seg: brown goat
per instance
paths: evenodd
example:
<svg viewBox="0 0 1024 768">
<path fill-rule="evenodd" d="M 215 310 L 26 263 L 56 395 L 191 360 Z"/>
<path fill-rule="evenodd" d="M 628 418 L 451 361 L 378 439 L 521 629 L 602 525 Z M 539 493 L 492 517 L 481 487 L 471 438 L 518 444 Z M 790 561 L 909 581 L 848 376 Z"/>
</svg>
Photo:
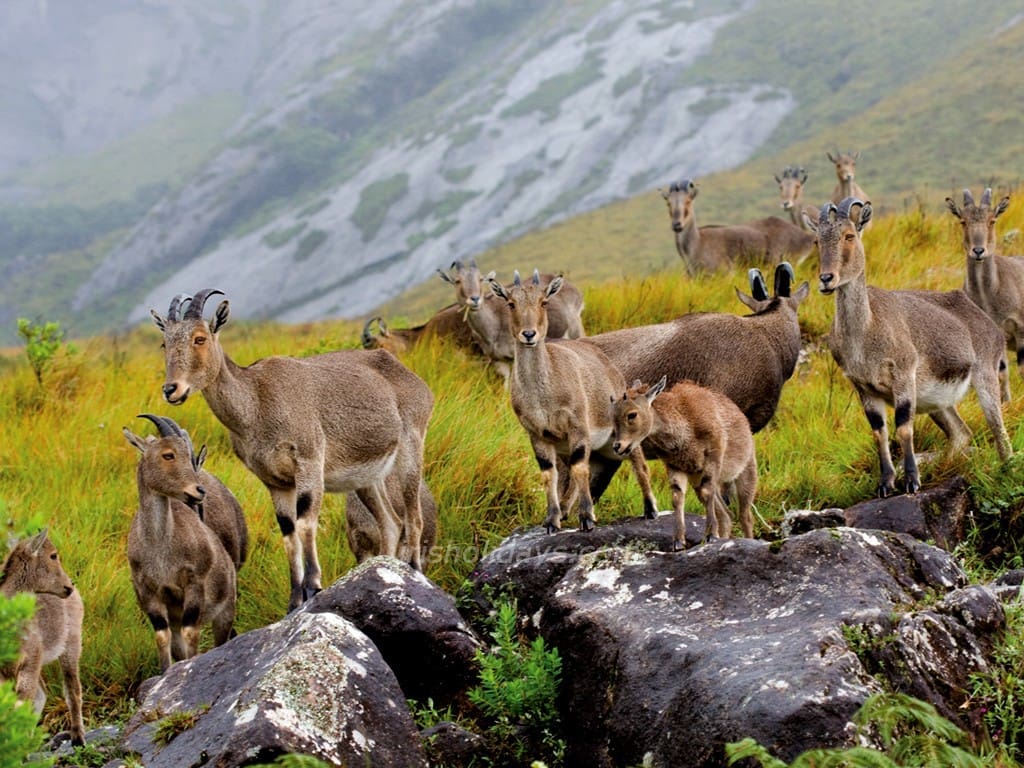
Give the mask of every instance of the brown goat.
<svg viewBox="0 0 1024 768">
<path fill-rule="evenodd" d="M 458 346 L 468 351 L 479 352 L 480 348 L 474 335 L 463 320 L 464 310 L 457 305 L 453 304 L 440 310 L 424 323 L 411 328 L 392 329 L 380 316 L 371 317 L 364 325 L 361 337 L 361 341 L 363 349 L 384 349 L 396 355 L 405 352 L 423 339 L 433 337 L 450 339 Z M 374 335 L 372 327 L 375 322 L 378 327 L 378 333 Z"/>
<path fill-rule="evenodd" d="M 485 295 L 483 289 L 484 279 L 474 259 L 467 264 L 457 260 L 453 262 L 448 272 L 437 270 L 442 280 L 455 286 L 457 306 L 463 307 L 463 315 L 479 346 L 499 374 L 507 381 L 514 356 L 515 342 L 511 328 L 510 312 L 506 303 L 489 292 Z M 548 339 L 579 338 L 585 335 L 581 317 L 584 306 L 583 298 L 578 289 L 567 281 L 563 281 L 562 288 L 550 298 L 547 308 L 548 320 Z M 547 286 L 556 275 L 543 273 L 540 277 L 542 285 Z M 486 279 L 493 279 L 495 275 L 492 271 Z"/>
<path fill-rule="evenodd" d="M 155 324 L 163 331 L 166 370 L 165 399 L 176 406 L 200 390 L 213 412 L 229 432 L 235 453 L 266 486 L 272 498 L 289 563 L 291 587 L 288 609 L 293 609 L 321 588 L 321 572 L 316 545 L 319 513 L 324 492 L 355 492 L 377 522 L 381 554 L 396 556 L 405 551 L 413 567 L 421 567 L 422 512 L 420 505 L 424 441 L 433 406 L 433 394 L 424 382 L 386 350 L 342 350 L 305 358 L 278 356 L 264 358 L 244 368 L 234 363 L 220 345 L 218 333 L 228 320 L 229 303 L 222 300 L 209 323 L 202 316 L 206 300 L 217 290 L 205 289 L 189 299 L 188 309 L 179 315 L 185 296 L 172 300 L 166 320 L 153 312 Z M 388 477 L 393 475 L 400 501 L 388 493 Z"/>
<path fill-rule="evenodd" d="M 788 257 L 800 263 L 810 253 L 814 242 L 813 236 L 796 226 L 776 217 L 769 217 L 739 225 L 717 226 L 698 226 L 693 202 L 698 193 L 697 184 L 688 178 L 670 185 L 668 192 L 660 192 L 667 204 L 677 250 L 690 276 L 706 271 L 714 271 L 740 264 L 759 263 L 776 264 Z"/>
<path fill-rule="evenodd" d="M 684 503 L 688 480 L 706 510 L 704 541 L 712 537 L 729 538 L 731 534 L 732 521 L 721 491 L 724 484 L 735 488 L 744 536 L 753 538 L 752 506 L 757 484 L 757 468 L 753 437 L 745 416 L 727 396 L 690 382 L 680 382 L 665 393 L 666 379 L 662 378 L 651 388 L 637 380 L 613 405 L 613 449 L 620 455 L 629 454 L 639 443 L 647 459 L 659 459 L 665 464 L 672 493 L 675 528 L 674 549 L 685 549 Z M 644 496 L 655 506 L 648 469 L 645 462 L 637 476 Z"/>
<path fill-rule="evenodd" d="M 803 188 L 808 178 L 806 171 L 802 167 L 788 166 L 783 169 L 782 176 L 777 175 L 773 176 L 778 185 L 782 209 L 788 212 L 792 224 L 799 227 L 804 231 L 808 231 L 802 217 L 803 205 Z"/>
<path fill-rule="evenodd" d="M 847 198 L 854 198 L 862 200 L 868 200 L 866 193 L 855 183 L 856 164 L 861 152 L 848 151 L 844 153 L 837 151 L 834 156 L 830 151 L 826 153 L 829 160 L 834 163 L 837 180 L 837 184 L 830 198 L 832 202 L 838 205 L 841 201 Z"/>
<path fill-rule="evenodd" d="M 31 702 L 37 714 L 42 711 L 46 697 L 41 676 L 43 665 L 59 659 L 70 723 L 70 738 L 73 745 L 84 745 L 84 728 L 82 710 L 82 693 L 79 668 L 82 645 L 82 625 L 84 610 L 81 597 L 61 565 L 57 551 L 45 529 L 36 535 L 15 543 L 0 567 L 0 594 L 9 599 L 20 592 L 35 596 L 35 613 L 23 629 L 18 659 L 11 668 L 0 669 L 0 682 L 14 679 L 16 696 L 20 701 Z"/>
<path fill-rule="evenodd" d="M 835 295 L 835 314 L 828 342 L 834 358 L 857 391 L 876 444 L 880 468 L 879 496 L 895 492 L 895 472 L 890 453 L 885 404 L 894 406 L 896 435 L 902 449 L 906 493 L 914 493 L 921 488 L 914 450 L 913 416 L 918 412 L 927 413 L 949 438 L 951 454 L 965 448 L 972 433 L 957 411 L 957 404 L 972 385 L 994 438 L 1000 458 L 1005 460 L 1013 454 L 1000 409 L 1000 377 L 1007 372 L 1004 333 L 963 291 L 887 290 L 866 284 L 866 257 L 860 234 L 871 217 L 871 204 L 849 197 L 838 205 L 829 202 L 822 207 L 818 220 L 807 222 L 817 233 L 820 257 L 819 290 L 825 295 Z"/>
<path fill-rule="evenodd" d="M 963 245 L 966 256 L 966 271 L 964 291 L 1004 331 L 1008 343 L 1014 351 L 1019 372 L 1024 376 L 1024 256 L 1004 256 L 997 253 L 998 243 L 995 232 L 995 222 L 1009 205 L 1010 196 L 1004 196 L 996 206 L 992 206 L 992 190 L 986 187 L 977 205 L 968 189 L 963 190 L 964 205 L 961 209 L 952 198 L 946 198 L 947 206 L 963 227 Z"/>
<path fill-rule="evenodd" d="M 242 528 L 229 537 L 232 542 L 242 542 L 242 557 L 247 539 L 243 517 L 234 513 L 237 503 L 227 489 L 209 473 L 202 472 L 205 448 L 197 454 L 187 433 L 170 418 L 141 414 L 157 426 L 160 438 L 143 438 L 124 428 L 125 437 L 141 454 L 136 471 L 139 505 L 129 532 L 127 550 L 133 586 L 139 605 L 153 627 L 161 673 L 175 661 L 191 658 L 199 653 L 200 626 L 212 624 L 215 645 L 221 645 L 232 636 L 237 594 L 236 564 L 217 533 L 204 519 L 240 522 Z"/>
</svg>

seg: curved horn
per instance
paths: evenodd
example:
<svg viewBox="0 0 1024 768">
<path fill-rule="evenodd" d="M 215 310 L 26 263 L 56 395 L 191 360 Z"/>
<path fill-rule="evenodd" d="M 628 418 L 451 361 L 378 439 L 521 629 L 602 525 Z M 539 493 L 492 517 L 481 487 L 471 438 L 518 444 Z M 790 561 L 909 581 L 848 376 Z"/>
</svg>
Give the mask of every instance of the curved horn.
<svg viewBox="0 0 1024 768">
<path fill-rule="evenodd" d="M 980 205 L 983 206 L 991 206 L 992 196 L 992 189 L 989 187 L 983 191 L 981 198 Z"/>
<path fill-rule="evenodd" d="M 198 291 L 192 298 L 186 311 L 184 312 L 183 319 L 201 319 L 206 302 L 211 295 L 218 294 L 225 295 L 221 290 L 208 288 Z"/>
<path fill-rule="evenodd" d="M 748 270 L 748 279 L 752 296 L 756 301 L 763 301 L 770 298 L 767 293 L 766 284 L 762 272 L 757 268 L 752 268 Z"/>
<path fill-rule="evenodd" d="M 791 287 L 792 283 L 795 279 L 795 274 L 791 265 L 787 262 L 783 261 L 776 267 L 774 275 L 774 289 L 776 297 L 787 297 L 791 295 Z"/>
<path fill-rule="evenodd" d="M 137 417 L 147 419 L 153 422 L 156 426 L 161 437 L 177 437 L 181 439 L 185 442 L 188 449 L 191 461 L 194 469 L 198 469 L 197 464 L 197 457 L 192 442 L 188 433 L 176 422 L 168 417 L 147 414 L 138 414 Z"/>
<path fill-rule="evenodd" d="M 375 316 L 368 319 L 364 325 L 361 336 L 362 342 L 362 347 L 367 348 L 374 341 L 371 327 L 374 322 L 382 320 L 380 316 Z"/>
<path fill-rule="evenodd" d="M 828 202 L 821 207 L 819 215 L 819 222 L 824 224 L 828 222 L 830 213 L 838 213 L 838 209 L 834 202 Z"/>
<path fill-rule="evenodd" d="M 837 214 L 839 217 L 849 219 L 850 217 L 850 211 L 853 206 L 858 205 L 863 206 L 865 202 L 852 196 L 844 199 L 840 202 L 837 210 Z"/>
<path fill-rule="evenodd" d="M 540 284 L 540 278 L 539 271 L 536 267 L 533 272 L 532 278 L 532 282 L 535 286 Z"/>
<path fill-rule="evenodd" d="M 181 306 L 184 301 L 190 301 L 192 297 L 189 294 L 181 293 L 171 299 L 166 320 L 169 322 L 176 322 L 180 320 L 179 314 Z"/>
<path fill-rule="evenodd" d="M 971 206 L 975 205 L 974 199 L 970 189 L 966 188 L 963 190 L 964 206 Z"/>
<path fill-rule="evenodd" d="M 514 272 L 513 284 L 519 286 L 517 285 L 521 285 L 521 278 L 519 273 L 517 269 Z"/>
</svg>

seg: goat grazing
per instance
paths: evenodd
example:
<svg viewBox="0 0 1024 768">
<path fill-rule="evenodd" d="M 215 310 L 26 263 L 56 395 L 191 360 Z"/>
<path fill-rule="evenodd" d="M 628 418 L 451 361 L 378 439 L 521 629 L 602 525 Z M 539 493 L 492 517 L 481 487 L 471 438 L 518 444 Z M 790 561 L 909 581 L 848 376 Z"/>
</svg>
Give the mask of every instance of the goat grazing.
<svg viewBox="0 0 1024 768">
<path fill-rule="evenodd" d="M 482 276 L 474 259 L 467 264 L 457 260 L 453 262 L 448 272 L 437 269 L 440 278 L 456 287 L 456 305 L 462 308 L 463 315 L 480 348 L 501 376 L 507 381 L 514 356 L 516 342 L 513 336 L 509 309 L 505 303 L 492 294 L 484 295 Z M 581 316 L 584 304 L 582 295 L 575 286 L 563 280 L 562 288 L 550 298 L 547 306 L 548 324 L 547 339 L 578 338 L 585 336 Z M 544 287 L 556 276 L 549 274 L 539 276 Z M 492 271 L 486 279 L 495 277 Z"/>
<path fill-rule="evenodd" d="M 1004 332 L 1008 343 L 1014 349 L 1018 370 L 1024 376 L 1024 257 L 998 255 L 995 228 L 995 221 L 1009 206 L 1009 196 L 1004 196 L 996 206 L 992 207 L 992 189 L 986 188 L 982 194 L 980 204 L 976 204 L 969 189 L 963 189 L 964 206 L 960 209 L 952 198 L 946 198 L 947 207 L 959 220 L 963 229 L 963 246 L 966 253 L 966 272 L 964 291 Z"/>
<path fill-rule="evenodd" d="M 861 152 L 849 152 L 842 153 L 837 150 L 834 156 L 830 151 L 826 153 L 829 160 L 834 163 L 837 180 L 837 184 L 833 191 L 830 200 L 837 205 L 846 198 L 853 198 L 861 200 L 867 200 L 867 194 L 854 182 L 856 171 L 856 164 Z"/>
<path fill-rule="evenodd" d="M 35 596 L 35 613 L 23 628 L 18 658 L 12 668 L 0 669 L 0 682 L 13 679 L 18 700 L 32 703 L 37 714 L 42 711 L 46 698 L 41 676 L 43 665 L 59 659 L 70 724 L 69 732 L 72 745 L 84 745 L 84 728 L 82 710 L 82 692 L 79 669 L 82 646 L 82 625 L 84 610 L 81 597 L 61 565 L 57 551 L 45 529 L 32 537 L 15 543 L 0 568 L 0 594 L 9 599 L 20 592 Z"/>
<path fill-rule="evenodd" d="M 236 566 L 216 531 L 203 520 L 230 520 L 235 517 L 228 499 L 232 495 L 211 475 L 202 471 L 205 447 L 197 455 L 187 433 L 171 419 L 149 414 L 139 415 L 155 423 L 160 437 L 143 438 L 124 428 L 125 438 L 141 453 L 136 472 L 140 506 L 129 530 L 127 549 L 133 587 L 140 607 L 153 626 L 161 672 L 174 662 L 198 655 L 200 626 L 212 624 L 215 645 L 221 645 L 232 636 L 237 594 Z M 244 518 L 232 539 L 246 541 Z"/>
<path fill-rule="evenodd" d="M 461 348 L 478 353 L 479 347 L 475 337 L 463 321 L 461 308 L 453 304 L 438 311 L 423 324 L 410 328 L 391 329 L 380 316 L 371 317 L 364 325 L 361 336 L 361 341 L 363 349 L 384 349 L 396 355 L 403 353 L 415 345 L 422 339 L 431 337 L 448 338 Z M 378 334 L 374 335 L 372 327 L 375 322 L 378 327 Z"/>
<path fill-rule="evenodd" d="M 809 176 L 802 167 L 788 166 L 783 169 L 782 176 L 777 175 L 773 176 L 778 185 L 782 209 L 788 212 L 792 224 L 799 227 L 803 230 L 808 231 L 802 219 L 803 201 L 803 187 Z"/>
<path fill-rule="evenodd" d="M 955 407 L 972 384 L 1002 460 L 1013 454 L 1000 409 L 1000 377 L 1006 373 L 1005 339 L 1001 330 L 963 291 L 887 290 L 866 284 L 865 253 L 860 233 L 871 217 L 871 204 L 849 197 L 838 205 L 825 203 L 816 222 L 808 216 L 808 224 L 817 234 L 820 257 L 819 291 L 835 295 L 835 315 L 828 340 L 833 356 L 857 391 L 873 434 L 880 463 L 879 496 L 895 492 L 895 472 L 890 454 L 885 407 L 887 403 L 895 407 L 896 435 L 902 449 L 906 492 L 913 493 L 921 488 L 914 452 L 913 418 L 916 412 L 928 413 L 949 439 L 951 453 L 964 449 L 972 434 Z"/>
<path fill-rule="evenodd" d="M 688 480 L 704 506 L 706 512 L 704 542 L 711 537 L 728 538 L 731 534 L 732 521 L 721 491 L 724 484 L 735 487 L 744 537 L 753 538 L 752 506 L 757 484 L 757 467 L 752 434 L 745 416 L 727 396 L 688 381 L 680 382 L 666 392 L 666 377 L 649 387 L 638 381 L 613 403 L 613 450 L 624 456 L 640 444 L 647 459 L 660 459 L 665 464 L 672 493 L 675 529 L 673 547 L 677 550 L 685 548 L 684 503 Z M 645 462 L 637 475 L 644 497 L 656 507 Z"/>
<path fill-rule="evenodd" d="M 693 203 L 698 193 L 698 186 L 689 178 L 670 184 L 668 192 L 660 192 L 667 204 L 677 249 L 689 275 L 726 268 L 736 264 L 753 262 L 776 264 L 788 257 L 800 262 L 810 253 L 814 242 L 813 236 L 799 227 L 776 217 L 769 217 L 739 225 L 719 226 L 698 226 Z"/>
<path fill-rule="evenodd" d="M 494 294 L 505 301 L 510 309 L 511 327 L 516 342 L 509 386 L 513 409 L 528 434 L 543 477 L 547 498 L 545 526 L 549 533 L 559 529 L 563 512 L 568 514 L 577 501 L 581 530 L 588 531 L 594 527 L 595 519 L 590 491 L 590 462 L 602 454 L 617 465 L 619 460 L 611 446 L 612 423 L 608 405 L 612 397 L 625 389 L 622 376 L 600 350 L 578 339 L 551 343 L 546 342 L 548 327 L 547 305 L 563 286 L 563 277 L 557 276 L 544 286 L 536 270 L 531 281 L 523 284 L 517 271 L 511 285 L 506 287 L 492 277 L 488 281 Z M 559 457 L 568 465 L 568 480 L 565 498 L 560 500 L 559 472 L 557 466 Z M 638 450 L 633 462 L 643 461 Z"/>
<path fill-rule="evenodd" d="M 305 358 L 272 356 L 241 368 L 222 350 L 218 334 L 229 318 L 229 301 L 221 301 L 209 323 L 203 317 L 204 304 L 215 289 L 204 289 L 192 297 L 175 296 L 164 319 L 153 311 L 154 320 L 163 333 L 166 373 L 163 395 L 170 405 L 182 404 L 193 392 L 201 391 L 215 416 L 228 429 L 235 453 L 266 486 L 271 496 L 290 568 L 290 611 L 321 588 L 321 573 L 315 537 L 324 492 L 356 493 L 379 527 L 380 554 L 396 556 L 405 550 L 413 567 L 421 567 L 422 510 L 420 504 L 424 439 L 433 407 L 433 394 L 424 382 L 386 350 L 341 350 Z M 389 495 L 387 478 L 392 475 L 396 497 Z"/>
</svg>

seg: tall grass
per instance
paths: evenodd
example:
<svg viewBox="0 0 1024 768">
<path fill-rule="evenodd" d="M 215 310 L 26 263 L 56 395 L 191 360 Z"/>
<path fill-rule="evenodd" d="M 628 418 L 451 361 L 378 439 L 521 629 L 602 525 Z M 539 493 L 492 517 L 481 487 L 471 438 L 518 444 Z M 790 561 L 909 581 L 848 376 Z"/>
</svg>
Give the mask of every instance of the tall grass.
<svg viewBox="0 0 1024 768">
<path fill-rule="evenodd" d="M 20 350 L 5 354 L 0 361 L 0 498 L 15 521 L 47 523 L 87 604 L 83 666 L 87 720 L 96 723 L 123 712 L 142 679 L 159 671 L 151 630 L 134 600 L 125 553 L 126 535 L 136 507 L 135 451 L 120 434 L 123 425 L 141 433 L 150 427 L 135 416 L 146 411 L 173 417 L 210 449 L 207 467 L 234 491 L 246 512 L 251 538 L 251 554 L 240 575 L 239 632 L 279 620 L 288 602 L 288 574 L 268 493 L 232 453 L 227 435 L 199 395 L 176 409 L 162 402 L 163 363 L 158 332 L 149 326 L 118 336 L 78 340 L 78 351 L 51 368 L 40 387 Z M 427 566 L 427 574 L 448 590 L 456 589 L 481 555 L 518 526 L 542 521 L 544 504 L 540 478 L 526 437 L 513 414 L 502 381 L 476 359 L 437 340 L 411 351 L 403 360 L 429 383 L 437 401 L 426 444 L 426 478 L 440 509 L 439 545 Z M 874 447 L 857 399 L 824 344 L 833 312 L 833 299 L 813 292 L 799 309 L 808 355 L 786 387 L 773 422 L 755 437 L 760 470 L 757 533 L 772 536 L 785 509 L 848 505 L 871 495 L 878 479 Z M 668 319 L 692 311 L 746 312 L 735 298 L 735 287 L 746 289 L 744 268 L 692 281 L 675 264 L 650 275 L 584 283 L 586 307 L 584 319 L 590 333 Z M 954 218 L 914 210 L 878 219 L 865 238 L 870 282 L 881 285 L 951 289 L 961 285 L 964 265 Z M 359 323 L 325 323 L 291 326 L 230 323 L 221 332 L 222 345 L 237 363 L 246 364 L 269 354 L 305 354 L 358 344 Z M 972 394 L 960 410 L 976 433 L 970 456 L 941 459 L 922 466 L 924 484 L 961 472 L 994 498 L 1018 499 L 999 482 L 1016 482 L 1020 472 L 1000 472 L 994 446 Z M 320 521 L 320 552 L 327 584 L 354 564 L 345 544 L 343 498 L 327 495 Z M 599 522 L 641 513 L 640 498 L 627 469 L 622 469 L 597 507 Z M 1021 396 L 1024 384 L 1014 370 L 1011 381 L 1019 396 L 1005 407 L 1008 428 L 1017 450 L 1024 450 Z M 945 439 L 927 418 L 916 423 L 919 449 L 942 451 Z M 1024 205 L 1018 198 L 1001 220 L 1001 230 L 1024 227 Z M 60 725 L 63 715 L 55 682 L 48 716 L 50 725 Z M 660 466 L 654 468 L 656 491 L 666 507 L 669 498 Z M 815 282 L 815 263 L 798 266 L 798 279 Z M 692 496 L 689 509 L 701 511 Z"/>
</svg>

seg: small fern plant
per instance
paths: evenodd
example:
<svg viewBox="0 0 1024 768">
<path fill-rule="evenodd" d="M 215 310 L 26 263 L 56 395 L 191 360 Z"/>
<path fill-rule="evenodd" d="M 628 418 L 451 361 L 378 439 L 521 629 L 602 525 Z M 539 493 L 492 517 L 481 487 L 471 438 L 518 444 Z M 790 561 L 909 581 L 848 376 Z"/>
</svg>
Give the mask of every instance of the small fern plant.
<svg viewBox="0 0 1024 768">
<path fill-rule="evenodd" d="M 856 727 L 856 743 L 877 742 L 881 748 L 861 746 L 810 750 L 801 754 L 789 765 L 771 755 L 768 750 L 751 738 L 725 745 L 730 766 L 748 758 L 756 760 L 762 768 L 985 768 L 987 762 L 969 750 L 969 740 L 965 733 L 940 715 L 932 705 L 904 694 L 884 693 L 869 697 L 854 716 L 853 721 Z"/>
</svg>

